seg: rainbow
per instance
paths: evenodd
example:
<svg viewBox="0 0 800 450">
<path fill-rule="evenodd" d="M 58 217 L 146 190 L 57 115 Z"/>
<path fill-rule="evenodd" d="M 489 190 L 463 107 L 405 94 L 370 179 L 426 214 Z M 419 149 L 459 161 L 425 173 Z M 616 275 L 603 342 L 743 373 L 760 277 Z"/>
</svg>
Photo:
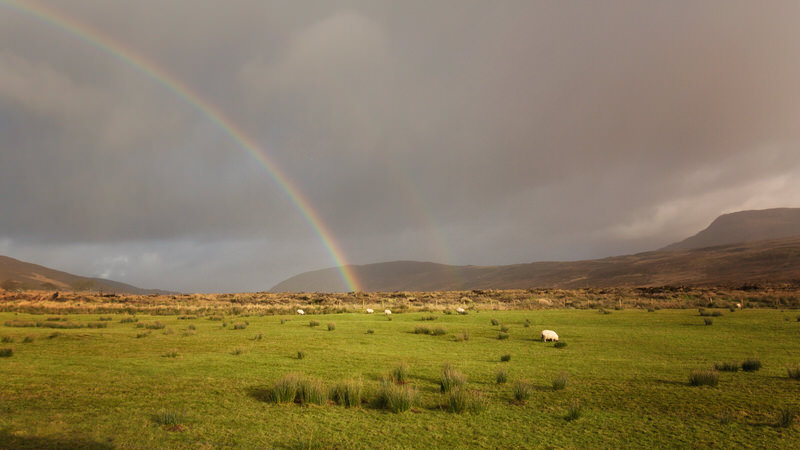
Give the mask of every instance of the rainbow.
<svg viewBox="0 0 800 450">
<path fill-rule="evenodd" d="M 19 12 L 26 14 L 67 33 L 102 51 L 129 66 L 163 86 L 200 113 L 222 130 L 266 169 L 267 173 L 289 198 L 316 234 L 338 267 L 343 281 L 351 292 L 360 290 L 360 286 L 351 266 L 347 264 L 343 251 L 333 238 L 332 234 L 300 189 L 279 168 L 258 145 L 255 140 L 250 137 L 218 108 L 181 81 L 143 56 L 136 53 L 111 37 L 87 26 L 59 11 L 34 1 L 0 0 L 0 4 Z"/>
</svg>

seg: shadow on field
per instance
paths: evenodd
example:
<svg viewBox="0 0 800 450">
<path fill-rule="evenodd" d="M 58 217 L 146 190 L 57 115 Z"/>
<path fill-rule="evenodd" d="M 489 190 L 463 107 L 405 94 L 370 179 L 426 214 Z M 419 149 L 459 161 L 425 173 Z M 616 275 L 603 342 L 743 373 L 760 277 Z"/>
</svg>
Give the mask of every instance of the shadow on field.
<svg viewBox="0 0 800 450">
<path fill-rule="evenodd" d="M 261 386 L 253 386 L 255 387 L 250 387 L 245 390 L 248 396 L 256 400 L 263 402 L 271 402 L 271 392 L 269 388 Z"/>
<path fill-rule="evenodd" d="M 8 449 L 12 448 L 16 449 L 20 448 L 41 449 L 91 449 L 95 450 L 112 449 L 112 445 L 87 440 L 75 439 L 63 439 L 29 436 L 16 436 L 12 434 L 7 430 L 0 430 L 0 448 Z"/>
<path fill-rule="evenodd" d="M 669 380 L 659 379 L 653 379 L 652 381 L 659 384 L 662 384 L 674 386 L 690 386 L 690 384 L 686 381 Z"/>
</svg>

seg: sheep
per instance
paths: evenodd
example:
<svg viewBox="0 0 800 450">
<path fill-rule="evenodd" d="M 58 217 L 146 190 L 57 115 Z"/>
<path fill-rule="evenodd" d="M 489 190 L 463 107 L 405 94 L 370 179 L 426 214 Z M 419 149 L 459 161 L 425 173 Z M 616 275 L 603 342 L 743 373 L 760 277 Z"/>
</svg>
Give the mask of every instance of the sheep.
<svg viewBox="0 0 800 450">
<path fill-rule="evenodd" d="M 737 303 L 736 305 L 737 309 L 741 309 L 742 307 L 741 303 Z"/>
<path fill-rule="evenodd" d="M 389 317 L 392 313 L 389 309 L 385 309 L 385 312 L 384 310 L 385 315 L 389 315 Z"/>
<path fill-rule="evenodd" d="M 543 330 L 541 333 L 541 337 L 542 341 L 547 342 L 551 341 L 558 342 L 559 338 L 557 334 L 554 331 L 550 330 Z"/>
<path fill-rule="evenodd" d="M 302 309 L 298 309 L 297 312 L 298 315 L 304 315 L 305 313 Z"/>
<path fill-rule="evenodd" d="M 456 312 L 459 314 L 466 314 L 466 312 L 464 308 L 460 307 L 456 309 Z"/>
<path fill-rule="evenodd" d="M 375 312 L 374 311 L 372 308 L 367 308 L 366 311 L 367 314 L 371 314 Z"/>
</svg>

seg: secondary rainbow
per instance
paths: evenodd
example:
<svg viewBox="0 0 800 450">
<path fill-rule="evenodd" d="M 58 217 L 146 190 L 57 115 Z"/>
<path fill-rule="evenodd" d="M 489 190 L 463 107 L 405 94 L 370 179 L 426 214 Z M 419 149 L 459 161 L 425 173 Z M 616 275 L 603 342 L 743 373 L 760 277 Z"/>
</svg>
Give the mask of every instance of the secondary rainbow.
<svg viewBox="0 0 800 450">
<path fill-rule="evenodd" d="M 184 83 L 151 61 L 133 51 L 109 36 L 92 29 L 61 12 L 34 1 L 0 0 L 0 4 L 33 17 L 68 33 L 101 50 L 162 85 L 199 112 L 222 130 L 262 165 L 274 181 L 289 198 L 318 236 L 320 240 L 339 268 L 343 281 L 351 291 L 359 290 L 360 286 L 340 247 L 333 238 L 332 234 L 300 190 L 259 147 L 257 143 L 210 102 L 206 100 Z"/>
</svg>

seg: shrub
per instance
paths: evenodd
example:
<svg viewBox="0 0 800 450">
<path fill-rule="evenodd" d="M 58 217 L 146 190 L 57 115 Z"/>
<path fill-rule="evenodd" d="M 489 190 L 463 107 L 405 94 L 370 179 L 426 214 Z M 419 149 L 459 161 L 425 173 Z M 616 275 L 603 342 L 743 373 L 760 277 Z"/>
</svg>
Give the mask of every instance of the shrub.
<svg viewBox="0 0 800 450">
<path fill-rule="evenodd" d="M 309 323 L 310 328 L 311 327 L 315 327 L 320 325 L 320 322 L 315 320 L 311 320 Z"/>
<path fill-rule="evenodd" d="M 144 328 L 151 330 L 159 329 L 163 329 L 167 326 L 166 325 L 159 321 L 155 321 L 151 323 L 149 323 L 144 325 Z"/>
<path fill-rule="evenodd" d="M 495 326 L 499 325 L 499 321 L 496 319 L 492 318 L 491 320 L 491 324 L 494 326 Z"/>
<path fill-rule="evenodd" d="M 328 331 L 334 331 L 336 328 L 336 324 L 332 322 L 330 323 L 328 323 L 327 326 Z"/>
<path fill-rule="evenodd" d="M 496 383 L 498 384 L 502 384 L 507 382 L 508 378 L 508 374 L 506 369 L 500 369 L 497 371 L 496 378 Z"/>
<path fill-rule="evenodd" d="M 787 428 L 793 425 L 794 420 L 798 413 L 797 408 L 793 407 L 788 407 L 780 410 L 777 417 L 777 426 Z"/>
<path fill-rule="evenodd" d="M 740 364 L 736 361 L 728 361 L 726 362 L 714 363 L 714 369 L 718 371 L 736 372 L 740 369 Z"/>
<path fill-rule="evenodd" d="M 297 351 L 297 355 L 296 353 L 297 359 L 301 360 L 305 358 L 306 357 L 306 353 L 303 351 Z"/>
<path fill-rule="evenodd" d="M 717 371 L 713 370 L 708 370 L 702 369 L 700 370 L 693 370 L 689 377 L 689 381 L 690 385 L 695 386 L 701 386 L 705 385 L 712 386 L 717 386 L 719 379 L 719 375 Z"/>
<path fill-rule="evenodd" d="M 789 378 L 792 379 L 800 380 L 800 365 L 792 367 L 787 367 L 787 373 Z"/>
<path fill-rule="evenodd" d="M 499 330 L 501 331 L 499 332 L 507 333 L 509 331 L 509 327 L 505 325 L 501 325 Z"/>
<path fill-rule="evenodd" d="M 339 383 L 333 387 L 331 398 L 338 404 L 347 407 L 360 407 L 363 387 L 361 380 L 351 379 Z"/>
<path fill-rule="evenodd" d="M 368 329 L 366 332 L 366 334 L 373 334 L 376 332 L 372 329 Z"/>
<path fill-rule="evenodd" d="M 554 347 L 555 348 L 563 348 L 567 346 L 567 343 L 562 341 L 557 341 L 559 342 L 555 342 Z"/>
<path fill-rule="evenodd" d="M 415 335 L 416 334 L 429 334 L 431 333 L 431 329 L 427 326 L 416 326 L 414 330 Z"/>
<path fill-rule="evenodd" d="M 152 417 L 153 422 L 159 425 L 164 426 L 178 426 L 184 421 L 183 414 L 175 411 L 162 410 L 160 411 Z"/>
<path fill-rule="evenodd" d="M 577 419 L 581 416 L 582 412 L 582 407 L 581 403 L 577 400 L 573 400 L 568 406 L 567 415 L 566 413 L 565 419 L 568 421 L 572 421 Z"/>
<path fill-rule="evenodd" d="M 759 370 L 762 366 L 762 364 L 758 358 L 749 358 L 743 361 L 741 366 L 743 371 L 749 372 L 753 372 Z"/>
<path fill-rule="evenodd" d="M 406 384 L 409 380 L 409 366 L 404 362 L 397 365 L 391 372 L 391 377 L 394 382 L 398 384 Z"/>
<path fill-rule="evenodd" d="M 0 357 L 11 357 L 13 354 L 13 349 L 9 348 L 0 348 Z"/>
<path fill-rule="evenodd" d="M 324 405 L 328 399 L 327 391 L 322 381 L 316 378 L 304 377 L 298 381 L 297 390 L 297 397 L 301 404 L 311 404 Z"/>
<path fill-rule="evenodd" d="M 270 393 L 270 398 L 276 403 L 290 403 L 294 402 L 296 397 L 301 378 L 298 374 L 290 373 L 285 375 L 274 383 Z"/>
<path fill-rule="evenodd" d="M 515 400 L 520 401 L 525 401 L 529 399 L 532 391 L 533 387 L 529 382 L 521 380 L 517 380 L 512 387 L 512 393 Z"/>
<path fill-rule="evenodd" d="M 711 318 L 704 318 L 704 324 L 707 326 L 709 326 L 713 324 L 713 319 Z"/>
<path fill-rule="evenodd" d="M 26 336 L 23 340 L 22 343 L 30 343 L 34 342 L 35 338 L 35 336 L 29 335 L 30 336 Z"/>
<path fill-rule="evenodd" d="M 443 368 L 440 378 L 440 388 L 441 392 L 445 393 L 450 391 L 456 387 L 463 387 L 466 383 L 467 378 L 463 373 L 453 368 L 447 363 Z"/>
<path fill-rule="evenodd" d="M 3 336 L 1 340 L 0 338 L 0 342 L 5 343 L 14 343 L 14 338 L 10 336 Z"/>
<path fill-rule="evenodd" d="M 469 391 L 465 387 L 461 386 L 455 388 L 446 394 L 445 405 L 446 410 L 450 412 L 457 413 L 472 412 L 477 413 L 485 409 L 487 405 L 487 399 L 478 393 Z"/>
<path fill-rule="evenodd" d="M 447 333 L 446 329 L 443 327 L 435 327 L 431 332 L 432 335 L 437 336 L 446 335 Z"/>
<path fill-rule="evenodd" d="M 241 330 L 246 329 L 247 325 L 246 323 L 245 323 L 238 322 L 233 324 L 233 329 L 236 330 Z"/>
<path fill-rule="evenodd" d="M 455 335 L 455 340 L 458 342 L 468 341 L 469 340 L 469 336 L 467 332 L 463 332 Z"/>
<path fill-rule="evenodd" d="M 567 373 L 561 373 L 555 377 L 552 381 L 553 390 L 562 390 L 566 387 L 569 377 Z"/>
<path fill-rule="evenodd" d="M 387 409 L 395 413 L 403 412 L 409 410 L 413 405 L 416 399 L 416 391 L 411 385 L 399 385 L 386 381 L 384 381 L 378 390 L 374 402 L 374 406 L 383 409 Z"/>
<path fill-rule="evenodd" d="M 501 362 L 506 362 L 510 361 L 511 357 L 511 355 L 509 354 L 505 354 L 501 356 L 500 359 Z"/>
<path fill-rule="evenodd" d="M 500 332 L 499 334 L 498 332 L 498 339 L 500 340 L 504 340 L 509 338 L 509 334 L 504 332 Z"/>
</svg>

